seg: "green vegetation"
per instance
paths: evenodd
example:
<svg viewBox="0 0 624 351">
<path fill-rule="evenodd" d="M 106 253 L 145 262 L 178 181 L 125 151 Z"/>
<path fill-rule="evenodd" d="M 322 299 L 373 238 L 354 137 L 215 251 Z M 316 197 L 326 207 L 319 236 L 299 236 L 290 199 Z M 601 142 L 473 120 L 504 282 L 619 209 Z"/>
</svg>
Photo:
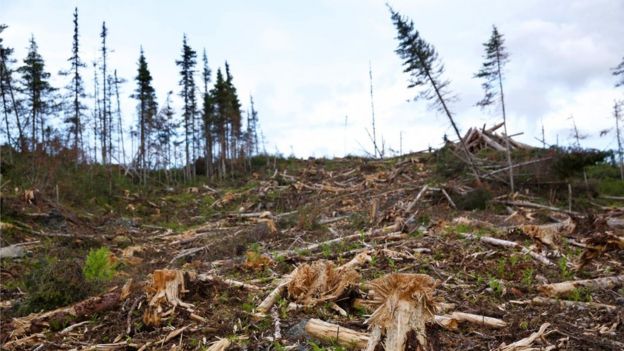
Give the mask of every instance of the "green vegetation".
<svg viewBox="0 0 624 351">
<path fill-rule="evenodd" d="M 26 295 L 25 301 L 19 306 L 18 313 L 23 314 L 56 308 L 67 305 L 85 298 L 93 291 L 92 285 L 86 281 L 82 273 L 80 266 L 75 260 L 65 259 L 62 261 L 49 256 L 44 256 L 31 263 L 30 271 L 27 273 L 22 282 Z"/>
<path fill-rule="evenodd" d="M 488 282 L 488 287 L 498 296 L 502 296 L 504 289 L 503 285 L 501 281 L 491 276 Z"/>
<path fill-rule="evenodd" d="M 105 247 L 102 247 L 96 250 L 90 250 L 87 256 L 83 270 L 83 273 L 86 281 L 97 284 L 100 284 L 108 282 L 114 277 L 116 270 L 115 264 L 111 260 L 111 253 L 109 249 Z"/>
<path fill-rule="evenodd" d="M 561 276 L 565 279 L 571 279 L 573 276 L 573 272 L 569 270 L 568 266 L 568 262 L 567 257 L 563 256 L 558 260 L 557 264 L 560 271 Z"/>
<path fill-rule="evenodd" d="M 534 273 L 534 269 L 532 268 L 526 268 L 522 273 L 522 278 L 521 282 L 525 287 L 530 288 L 533 284 Z"/>
</svg>

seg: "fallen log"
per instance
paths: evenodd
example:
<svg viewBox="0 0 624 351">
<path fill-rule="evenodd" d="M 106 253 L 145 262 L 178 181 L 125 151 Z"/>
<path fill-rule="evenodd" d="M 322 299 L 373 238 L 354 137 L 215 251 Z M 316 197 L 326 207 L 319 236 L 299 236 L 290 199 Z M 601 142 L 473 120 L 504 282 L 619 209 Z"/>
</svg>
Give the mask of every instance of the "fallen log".
<svg viewBox="0 0 624 351">
<path fill-rule="evenodd" d="M 567 307 L 572 307 L 582 309 L 605 309 L 608 311 L 613 311 L 617 309 L 617 306 L 599 303 L 593 302 L 573 301 L 557 299 L 542 297 L 535 297 L 529 301 L 537 305 L 547 305 L 549 304 L 562 306 Z"/>
<path fill-rule="evenodd" d="M 317 319 L 310 319 L 305 326 L 305 331 L 310 336 L 329 343 L 336 343 L 344 347 L 349 347 L 361 349 L 367 347 L 369 338 L 368 334 L 342 327 L 339 325 L 330 323 Z"/>
<path fill-rule="evenodd" d="M 89 317 L 96 313 L 106 311 L 115 308 L 123 299 L 122 289 L 114 288 L 114 289 L 102 295 L 92 297 L 69 306 L 42 313 L 34 313 L 24 317 L 14 319 L 6 326 L 2 334 L 8 338 L 15 340 L 35 332 L 35 333 L 52 325 L 64 325 L 70 322 L 75 322 Z M 5 343 L 6 339 L 1 341 Z"/>
<path fill-rule="evenodd" d="M 461 312 L 453 312 L 449 317 L 459 322 L 468 322 L 472 324 L 494 328 L 503 328 L 507 326 L 506 322 L 500 319 L 479 315 Z"/>
<path fill-rule="evenodd" d="M 517 248 L 521 250 L 524 254 L 528 254 L 537 261 L 547 266 L 554 266 L 556 265 L 544 256 L 529 249 L 518 243 L 506 240 L 485 236 L 480 236 L 468 233 L 458 233 L 461 237 L 468 239 L 476 240 L 496 246 L 504 247 Z"/>
<path fill-rule="evenodd" d="M 593 279 L 570 281 L 550 284 L 546 284 L 536 287 L 542 293 L 549 296 L 560 296 L 571 292 L 576 289 L 581 287 L 595 289 L 610 289 L 619 285 L 624 284 L 624 275 L 617 275 L 619 276 L 604 277 Z"/>
</svg>

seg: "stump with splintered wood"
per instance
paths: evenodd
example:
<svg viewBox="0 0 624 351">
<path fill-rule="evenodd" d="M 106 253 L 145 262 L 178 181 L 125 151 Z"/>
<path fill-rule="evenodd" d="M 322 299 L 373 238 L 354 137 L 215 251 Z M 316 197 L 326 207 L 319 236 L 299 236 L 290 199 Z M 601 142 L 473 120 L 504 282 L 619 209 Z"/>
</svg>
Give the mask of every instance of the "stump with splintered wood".
<svg viewBox="0 0 624 351">
<path fill-rule="evenodd" d="M 184 272 L 179 270 L 165 270 L 155 270 L 152 275 L 152 280 L 150 284 L 146 289 L 147 299 L 149 302 L 146 310 L 143 316 L 143 320 L 146 325 L 155 326 L 159 326 L 163 315 L 169 314 L 169 312 L 163 312 L 164 306 L 166 304 L 170 305 L 172 309 L 178 306 L 191 310 L 193 305 L 182 301 L 180 297 L 182 293 L 186 292 L 184 280 Z"/>
<path fill-rule="evenodd" d="M 331 261 L 321 260 L 308 264 L 304 264 L 298 267 L 292 274 L 292 278 L 287 286 L 288 296 L 293 300 L 307 306 L 313 306 L 323 302 L 335 300 L 343 295 L 352 287 L 356 285 L 360 277 L 359 273 L 349 266 L 335 267 Z"/>
<path fill-rule="evenodd" d="M 436 280 L 425 274 L 392 273 L 370 282 L 374 291 L 375 303 L 378 307 L 366 322 L 371 326 L 371 334 L 366 350 L 375 350 L 377 344 L 383 340 L 385 351 L 400 351 L 404 350 L 409 341 L 409 334 L 414 333 L 418 344 L 417 350 L 430 350 L 426 332 L 426 323 L 433 321 L 436 308 L 436 300 L 433 295 L 436 285 Z"/>
</svg>

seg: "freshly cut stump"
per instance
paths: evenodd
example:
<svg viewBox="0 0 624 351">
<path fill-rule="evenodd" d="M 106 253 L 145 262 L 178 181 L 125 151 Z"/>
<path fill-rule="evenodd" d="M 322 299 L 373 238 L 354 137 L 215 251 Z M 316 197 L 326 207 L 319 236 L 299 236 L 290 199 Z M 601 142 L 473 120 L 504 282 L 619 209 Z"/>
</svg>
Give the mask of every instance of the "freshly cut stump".
<svg viewBox="0 0 624 351">
<path fill-rule="evenodd" d="M 292 278 L 287 285 L 288 296 L 298 303 L 308 306 L 313 306 L 323 302 L 334 300 L 342 296 L 352 287 L 356 285 L 360 278 L 359 274 L 355 269 L 350 266 L 335 267 L 332 261 L 320 260 L 309 264 L 304 264 L 296 268 L 292 274 Z"/>
<path fill-rule="evenodd" d="M 420 350 L 429 350 L 425 327 L 426 323 L 434 321 L 434 314 L 436 310 L 436 301 L 433 296 L 436 285 L 435 281 L 432 277 L 422 274 L 392 273 L 372 281 L 370 285 L 374 289 L 375 304 L 380 305 L 366 322 L 371 326 L 374 335 L 385 335 L 384 348 L 388 351 L 404 351 L 408 339 L 408 335 L 412 330 L 415 334 Z M 366 350 L 374 350 L 381 337 L 372 337 L 369 342 Z"/>
<path fill-rule="evenodd" d="M 163 313 L 163 306 L 166 302 L 173 308 L 180 306 L 192 310 L 193 305 L 182 301 L 179 296 L 185 292 L 184 272 L 179 270 L 155 270 L 152 275 L 152 282 L 146 289 L 147 299 L 149 302 L 143 317 L 145 325 L 156 326 L 160 325 L 161 318 Z"/>
</svg>

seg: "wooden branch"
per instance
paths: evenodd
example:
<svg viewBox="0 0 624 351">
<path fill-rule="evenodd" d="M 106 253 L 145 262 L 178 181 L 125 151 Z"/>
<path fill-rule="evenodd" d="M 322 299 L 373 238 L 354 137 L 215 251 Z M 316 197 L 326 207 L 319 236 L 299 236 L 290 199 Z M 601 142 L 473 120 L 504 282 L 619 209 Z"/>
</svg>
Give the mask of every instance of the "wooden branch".
<svg viewBox="0 0 624 351">
<path fill-rule="evenodd" d="M 310 319 L 305 326 L 305 330 L 310 336 L 329 343 L 336 343 L 345 347 L 356 347 L 360 349 L 366 348 L 369 341 L 369 337 L 368 334 L 342 327 L 339 325 L 330 323 L 317 319 Z"/>
<path fill-rule="evenodd" d="M 277 300 L 282 296 L 285 291 L 287 286 L 290 282 L 292 278 L 292 273 L 286 276 L 278 285 L 258 306 L 255 310 L 259 313 L 264 314 L 268 313 Z"/>
<path fill-rule="evenodd" d="M 572 307 L 582 309 L 605 309 L 608 311 L 613 311 L 617 309 L 617 306 L 599 303 L 593 302 L 573 301 L 557 299 L 542 297 L 534 297 L 530 302 L 537 305 L 549 305 L 549 304 L 562 306 L 567 307 Z"/>
<path fill-rule="evenodd" d="M 197 279 L 202 282 L 216 282 L 224 284 L 231 287 L 237 288 L 241 288 L 246 290 L 255 291 L 261 291 L 262 289 L 258 286 L 238 281 L 222 277 L 217 276 L 210 274 L 197 274 Z"/>
<path fill-rule="evenodd" d="M 540 285 L 537 289 L 542 293 L 549 296 L 560 296 L 571 292 L 576 289 L 581 287 L 585 288 L 600 289 L 610 289 L 624 283 L 624 275 L 617 275 L 619 276 L 606 277 L 584 280 L 568 281 L 557 283 Z"/>
<path fill-rule="evenodd" d="M 405 209 L 406 214 L 407 213 L 411 212 L 413 208 L 418 202 L 424 193 L 428 190 L 429 186 L 428 185 L 424 185 L 423 187 L 418 193 L 415 199 L 411 202 L 408 205 Z"/>
<path fill-rule="evenodd" d="M 514 206 L 523 207 L 543 209 L 551 210 L 552 211 L 566 213 L 572 215 L 580 215 L 580 213 L 574 211 L 570 211 L 555 207 L 530 202 L 526 201 L 510 201 L 498 200 L 497 202 L 502 204 Z"/>
<path fill-rule="evenodd" d="M 446 190 L 442 188 L 441 191 L 446 198 L 449 202 L 451 206 L 455 209 L 457 209 L 457 207 L 456 205 L 450 196 L 446 191 Z"/>
<path fill-rule="evenodd" d="M 533 333 L 528 337 L 517 341 L 511 344 L 507 345 L 502 345 L 496 350 L 501 351 L 519 351 L 534 350 L 538 350 L 535 348 L 530 348 L 531 344 L 538 338 L 543 339 L 546 333 L 546 329 L 551 325 L 548 323 L 544 323 L 537 332 Z"/>
<path fill-rule="evenodd" d="M 544 256 L 529 249 L 515 242 L 495 238 L 486 236 L 478 236 L 473 234 L 467 233 L 459 233 L 459 235 L 467 239 L 478 240 L 485 243 L 491 244 L 495 246 L 518 248 L 525 254 L 529 255 L 537 261 L 547 266 L 555 266 L 555 264 L 553 263 Z"/>
</svg>

